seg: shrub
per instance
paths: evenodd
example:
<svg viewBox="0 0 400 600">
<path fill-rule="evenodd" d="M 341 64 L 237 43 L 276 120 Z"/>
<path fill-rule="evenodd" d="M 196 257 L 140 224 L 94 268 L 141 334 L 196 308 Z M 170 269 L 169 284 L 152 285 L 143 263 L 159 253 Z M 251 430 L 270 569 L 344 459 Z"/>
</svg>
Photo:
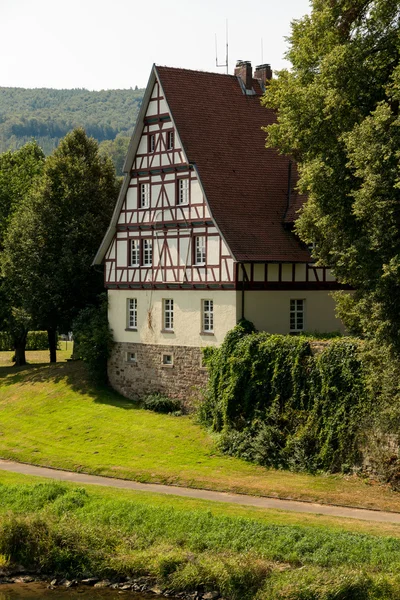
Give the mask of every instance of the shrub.
<svg viewBox="0 0 400 600">
<path fill-rule="evenodd" d="M 29 331 L 27 337 L 26 346 L 26 350 L 47 350 L 49 346 L 48 345 L 48 337 L 46 331 Z M 11 335 L 5 331 L 0 333 L 0 351 L 13 351 L 13 341 Z"/>
<path fill-rule="evenodd" d="M 73 327 L 75 344 L 74 351 L 87 365 L 90 374 L 95 381 L 101 383 L 106 383 L 108 379 L 107 374 L 107 361 L 111 353 L 113 343 L 112 334 L 108 326 L 107 303 L 107 295 L 102 293 L 99 297 L 99 304 L 96 306 L 91 305 L 82 310 L 74 322 Z"/>
<path fill-rule="evenodd" d="M 182 404 L 180 400 L 171 398 L 164 396 L 159 393 L 155 393 L 144 396 L 141 401 L 142 407 L 147 410 L 151 410 L 155 412 L 167 414 L 170 413 L 180 414 L 182 410 Z"/>
</svg>

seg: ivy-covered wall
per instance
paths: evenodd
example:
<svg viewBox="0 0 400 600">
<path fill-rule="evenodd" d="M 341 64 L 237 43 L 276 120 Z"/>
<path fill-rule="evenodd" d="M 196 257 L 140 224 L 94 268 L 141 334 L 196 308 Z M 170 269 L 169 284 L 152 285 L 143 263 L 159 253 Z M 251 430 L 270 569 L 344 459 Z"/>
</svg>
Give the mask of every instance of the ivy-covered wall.
<svg viewBox="0 0 400 600">
<path fill-rule="evenodd" d="M 361 449 L 366 418 L 371 415 L 372 397 L 366 382 L 366 373 L 360 350 L 361 341 L 350 338 L 333 339 L 320 352 L 313 354 L 309 338 L 257 333 L 251 323 L 243 321 L 230 332 L 220 348 L 206 349 L 205 358 L 209 372 L 209 382 L 206 398 L 200 408 L 200 420 L 220 434 L 219 445 L 226 452 L 266 466 L 312 471 L 347 472 L 363 463 Z"/>
</svg>

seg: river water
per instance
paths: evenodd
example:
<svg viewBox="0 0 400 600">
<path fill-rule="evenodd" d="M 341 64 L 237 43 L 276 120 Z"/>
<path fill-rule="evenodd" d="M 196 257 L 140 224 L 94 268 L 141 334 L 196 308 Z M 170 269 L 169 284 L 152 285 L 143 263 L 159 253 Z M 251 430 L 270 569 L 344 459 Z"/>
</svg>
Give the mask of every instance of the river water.
<svg viewBox="0 0 400 600">
<path fill-rule="evenodd" d="M 48 589 L 46 583 L 33 583 L 29 584 L 0 584 L 0 600 L 117 600 L 121 600 L 121 596 L 126 596 L 126 600 L 153 600 L 157 597 L 153 594 L 143 594 L 129 591 L 125 592 L 117 590 L 87 587 L 84 586 L 76 588 L 71 588 L 67 589 L 60 587 L 53 589 Z"/>
</svg>

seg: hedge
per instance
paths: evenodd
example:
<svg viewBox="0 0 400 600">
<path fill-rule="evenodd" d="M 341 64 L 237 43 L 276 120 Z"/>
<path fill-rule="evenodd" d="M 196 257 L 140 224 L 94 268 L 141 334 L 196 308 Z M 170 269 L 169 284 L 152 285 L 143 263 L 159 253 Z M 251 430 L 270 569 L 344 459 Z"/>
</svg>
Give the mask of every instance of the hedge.
<svg viewBox="0 0 400 600">
<path fill-rule="evenodd" d="M 29 331 L 27 337 L 26 350 L 44 350 L 48 349 L 48 337 L 46 331 Z M 0 332 L 0 351 L 13 351 L 12 337 L 6 332 Z"/>
</svg>

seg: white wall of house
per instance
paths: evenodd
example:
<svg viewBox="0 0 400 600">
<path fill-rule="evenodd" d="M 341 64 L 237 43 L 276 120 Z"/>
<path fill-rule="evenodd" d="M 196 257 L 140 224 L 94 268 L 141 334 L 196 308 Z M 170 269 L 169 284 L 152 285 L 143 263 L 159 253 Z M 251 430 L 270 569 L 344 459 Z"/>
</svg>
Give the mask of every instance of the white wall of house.
<svg viewBox="0 0 400 600">
<path fill-rule="evenodd" d="M 304 331 L 328 332 L 337 331 L 345 332 L 344 324 L 335 317 L 335 303 L 329 291 L 312 291 L 245 291 L 245 318 L 253 322 L 257 329 L 274 333 L 285 334 L 289 333 L 290 325 L 290 299 L 304 300 Z M 242 293 L 238 291 L 237 295 L 238 317 L 241 318 Z"/>
<path fill-rule="evenodd" d="M 109 322 L 116 342 L 125 342 L 198 347 L 221 344 L 227 332 L 234 327 L 237 321 L 236 291 L 224 290 L 115 290 L 110 289 L 108 293 L 109 297 Z M 214 331 L 206 333 L 202 331 L 202 309 L 204 300 L 213 300 Z M 167 299 L 172 299 L 174 312 L 173 319 L 173 331 L 169 332 L 164 331 L 164 318 L 163 301 Z M 137 299 L 137 330 L 129 329 L 128 316 L 128 301 L 131 297 Z"/>
</svg>

